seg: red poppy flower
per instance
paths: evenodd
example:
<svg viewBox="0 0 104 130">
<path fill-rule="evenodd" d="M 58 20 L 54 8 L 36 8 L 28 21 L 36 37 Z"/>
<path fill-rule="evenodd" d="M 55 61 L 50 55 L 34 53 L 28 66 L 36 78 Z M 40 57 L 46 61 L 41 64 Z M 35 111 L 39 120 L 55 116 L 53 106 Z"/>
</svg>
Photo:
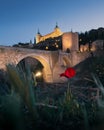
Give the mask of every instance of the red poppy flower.
<svg viewBox="0 0 104 130">
<path fill-rule="evenodd" d="M 73 68 L 67 68 L 64 73 L 60 74 L 60 77 L 65 76 L 63 77 L 71 78 L 75 76 L 76 72 Z"/>
</svg>

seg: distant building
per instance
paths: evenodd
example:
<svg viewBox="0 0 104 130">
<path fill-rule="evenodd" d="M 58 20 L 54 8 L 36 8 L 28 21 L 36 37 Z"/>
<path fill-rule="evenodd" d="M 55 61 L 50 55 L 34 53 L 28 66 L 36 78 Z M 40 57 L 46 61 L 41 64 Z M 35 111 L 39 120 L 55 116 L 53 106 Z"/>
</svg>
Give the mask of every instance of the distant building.
<svg viewBox="0 0 104 130">
<path fill-rule="evenodd" d="M 55 26 L 54 31 L 46 35 L 42 36 L 39 31 L 39 29 L 37 34 L 36 37 L 36 44 L 40 42 L 44 41 L 49 38 L 54 38 L 62 35 L 63 34 L 57 24 L 56 27 Z"/>
<path fill-rule="evenodd" d="M 18 44 L 14 44 L 13 47 L 14 47 L 27 48 L 33 48 L 33 45 L 31 39 L 29 43 L 23 43 L 19 42 Z"/>
<path fill-rule="evenodd" d="M 97 40 L 93 42 L 92 42 L 90 46 L 89 43 L 88 43 L 84 45 L 80 45 L 80 49 L 79 47 L 80 52 L 91 51 L 103 50 L 104 48 L 104 40 Z"/>
<path fill-rule="evenodd" d="M 78 51 L 79 49 L 79 39 L 78 41 L 79 37 L 78 39 L 78 33 L 74 32 L 76 33 L 72 32 L 65 32 L 64 34 L 63 32 L 62 39 L 62 50 L 65 51 L 69 49 L 71 51 Z"/>
<path fill-rule="evenodd" d="M 57 24 L 56 27 L 55 27 L 53 32 L 50 33 L 43 36 L 40 34 L 39 29 L 37 34 L 36 37 L 36 44 L 40 44 L 40 43 L 44 42 L 44 44 L 48 43 L 45 41 L 50 38 L 52 39 L 53 37 L 53 39 L 57 37 L 61 37 L 62 50 L 65 51 L 69 51 L 67 52 L 74 51 L 78 51 L 79 49 L 79 45 L 78 41 L 79 43 L 78 33 L 75 33 L 71 31 L 72 32 L 65 32 L 63 33 L 58 26 Z M 58 48 L 58 44 L 56 42 L 55 40 L 54 43 L 55 44 L 57 44 L 57 45 L 56 48 L 57 46 Z M 48 50 L 47 44 L 46 46 L 47 48 L 46 49 Z M 43 44 L 42 45 L 43 47 Z"/>
</svg>

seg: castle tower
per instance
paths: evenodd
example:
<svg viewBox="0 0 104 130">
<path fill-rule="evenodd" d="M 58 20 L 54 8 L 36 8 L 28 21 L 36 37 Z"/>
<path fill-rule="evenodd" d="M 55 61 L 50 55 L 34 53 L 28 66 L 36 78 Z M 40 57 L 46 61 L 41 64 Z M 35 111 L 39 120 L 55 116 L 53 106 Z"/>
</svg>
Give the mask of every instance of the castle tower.
<svg viewBox="0 0 104 130">
<path fill-rule="evenodd" d="M 59 27 L 58 26 L 57 22 L 56 25 L 54 29 L 54 32 L 56 36 L 62 35 L 62 33 Z"/>
<path fill-rule="evenodd" d="M 78 51 L 79 50 L 78 39 L 78 33 L 68 32 L 67 32 L 63 34 L 62 37 L 62 49 L 63 51 L 67 51 L 68 48 L 70 51 Z"/>
<path fill-rule="evenodd" d="M 40 40 L 42 36 L 39 31 L 39 28 L 36 36 L 36 45 L 39 41 L 40 43 Z"/>
</svg>

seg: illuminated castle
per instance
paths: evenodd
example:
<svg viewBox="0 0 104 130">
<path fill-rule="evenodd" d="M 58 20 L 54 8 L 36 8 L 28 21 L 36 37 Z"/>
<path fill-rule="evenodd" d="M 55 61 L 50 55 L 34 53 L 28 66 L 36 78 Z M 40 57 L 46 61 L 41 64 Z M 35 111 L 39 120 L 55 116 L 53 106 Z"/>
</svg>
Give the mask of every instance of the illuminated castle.
<svg viewBox="0 0 104 130">
<path fill-rule="evenodd" d="M 52 38 L 57 37 L 63 34 L 58 26 L 56 24 L 56 28 L 55 26 L 54 31 L 46 35 L 42 36 L 39 31 L 39 29 L 37 34 L 36 37 L 36 44 L 42 41 L 44 41 L 49 38 Z"/>
<path fill-rule="evenodd" d="M 62 50 L 65 51 L 69 49 L 71 50 L 69 51 L 78 51 L 79 49 L 79 45 L 78 40 L 79 42 L 78 37 L 78 33 L 75 33 L 71 31 L 72 32 L 65 32 L 63 33 L 60 29 L 57 24 L 56 25 L 53 32 L 50 33 L 46 35 L 42 36 L 39 31 L 38 29 L 38 32 L 36 36 L 36 44 L 38 44 L 43 41 L 44 41 L 49 38 L 53 38 L 61 36 L 62 38 Z"/>
</svg>

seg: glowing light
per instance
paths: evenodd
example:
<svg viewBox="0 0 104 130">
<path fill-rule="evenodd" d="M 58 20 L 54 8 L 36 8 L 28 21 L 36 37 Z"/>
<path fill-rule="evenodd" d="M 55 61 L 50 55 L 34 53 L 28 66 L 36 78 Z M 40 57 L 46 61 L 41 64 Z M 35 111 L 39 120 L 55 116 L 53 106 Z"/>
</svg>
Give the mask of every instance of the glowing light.
<svg viewBox="0 0 104 130">
<path fill-rule="evenodd" d="M 82 41 L 82 39 L 78 40 L 81 41 Z"/>
<path fill-rule="evenodd" d="M 48 48 L 48 46 L 46 46 L 46 51 Z"/>
<path fill-rule="evenodd" d="M 43 74 L 41 72 L 37 72 L 35 75 L 37 77 L 39 77 Z"/>
<path fill-rule="evenodd" d="M 60 46 L 56 45 L 56 49 L 57 48 Z"/>
</svg>

